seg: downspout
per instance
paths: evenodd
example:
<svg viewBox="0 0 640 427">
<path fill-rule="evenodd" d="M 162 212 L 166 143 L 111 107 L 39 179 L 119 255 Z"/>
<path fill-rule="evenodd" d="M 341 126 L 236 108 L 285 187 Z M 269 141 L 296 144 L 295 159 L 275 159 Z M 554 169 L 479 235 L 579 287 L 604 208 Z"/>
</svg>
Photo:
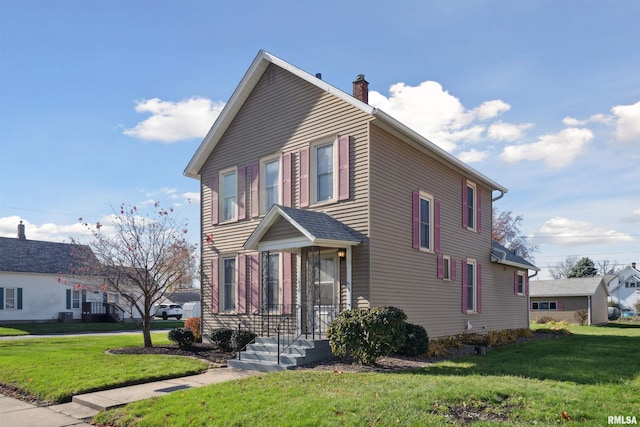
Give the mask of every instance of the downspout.
<svg viewBox="0 0 640 427">
<path fill-rule="evenodd" d="M 500 190 L 496 190 L 499 191 L 500 191 L 500 195 L 494 198 L 492 198 L 492 202 L 494 202 L 500 199 L 504 196 L 505 192 L 506 191 Z"/>
<path fill-rule="evenodd" d="M 592 312 L 591 307 L 592 303 L 591 296 L 588 296 L 588 317 L 589 321 L 588 326 L 591 326 L 592 324 Z"/>
<path fill-rule="evenodd" d="M 528 324 L 530 327 L 531 322 L 530 319 L 530 315 L 531 305 L 530 296 L 528 292 L 527 295 L 527 305 L 528 303 L 527 310 L 527 316 Z M 538 275 L 539 271 L 535 271 L 530 277 L 529 275 L 527 279 L 530 283 L 530 280 Z"/>
</svg>

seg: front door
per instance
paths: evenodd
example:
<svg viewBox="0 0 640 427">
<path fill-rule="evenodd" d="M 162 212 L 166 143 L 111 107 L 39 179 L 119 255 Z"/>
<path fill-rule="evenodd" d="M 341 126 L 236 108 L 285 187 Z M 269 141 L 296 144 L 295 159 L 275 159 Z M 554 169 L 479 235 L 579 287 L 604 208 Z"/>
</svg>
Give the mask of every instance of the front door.
<svg viewBox="0 0 640 427">
<path fill-rule="evenodd" d="M 335 317 L 338 305 L 338 276 L 337 259 L 335 255 L 324 255 L 320 257 L 318 280 L 315 285 L 316 305 L 315 309 L 316 313 L 316 330 L 326 330 Z"/>
</svg>

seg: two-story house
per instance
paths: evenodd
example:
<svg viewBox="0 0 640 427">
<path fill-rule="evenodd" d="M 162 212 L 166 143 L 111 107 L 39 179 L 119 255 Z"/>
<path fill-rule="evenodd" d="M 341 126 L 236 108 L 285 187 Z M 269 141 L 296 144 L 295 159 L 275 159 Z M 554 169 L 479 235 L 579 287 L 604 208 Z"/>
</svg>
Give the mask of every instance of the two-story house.
<svg viewBox="0 0 640 427">
<path fill-rule="evenodd" d="M 337 312 L 348 309 L 392 305 L 405 311 L 409 322 L 424 326 L 430 337 L 448 336 L 466 331 L 476 332 L 528 327 L 528 271 L 538 268 L 491 241 L 492 202 L 505 194 L 507 189 L 477 171 L 384 112 L 368 104 L 368 84 L 361 74 L 353 84 L 353 95 L 345 93 L 321 79 L 261 50 L 185 169 L 185 175 L 201 181 L 202 281 L 202 317 L 205 334 L 216 327 L 231 327 L 275 316 L 273 325 L 285 318 L 293 319 L 300 331 L 325 329 Z"/>
<path fill-rule="evenodd" d="M 629 311 L 638 312 L 636 305 L 640 299 L 640 270 L 637 269 L 635 261 L 629 266 L 627 266 L 615 275 L 608 283 L 608 287 L 611 295 L 609 300 L 619 305 L 620 309 Z"/>
</svg>

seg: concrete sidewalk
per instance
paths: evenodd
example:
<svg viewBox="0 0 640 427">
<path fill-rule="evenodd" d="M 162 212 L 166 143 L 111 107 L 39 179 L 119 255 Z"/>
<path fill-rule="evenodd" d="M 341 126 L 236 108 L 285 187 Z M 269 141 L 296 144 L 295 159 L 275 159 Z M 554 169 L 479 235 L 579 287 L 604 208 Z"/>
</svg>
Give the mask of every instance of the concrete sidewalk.
<svg viewBox="0 0 640 427">
<path fill-rule="evenodd" d="M 258 375 L 262 372 L 236 370 L 231 368 L 212 368 L 201 374 L 96 392 L 74 396 L 72 402 L 48 407 L 40 407 L 0 394 L 0 417 L 2 425 L 17 427 L 55 427 L 78 426 L 91 426 L 83 421 L 92 417 L 101 411 L 133 402 L 167 394 L 172 392 Z"/>
</svg>

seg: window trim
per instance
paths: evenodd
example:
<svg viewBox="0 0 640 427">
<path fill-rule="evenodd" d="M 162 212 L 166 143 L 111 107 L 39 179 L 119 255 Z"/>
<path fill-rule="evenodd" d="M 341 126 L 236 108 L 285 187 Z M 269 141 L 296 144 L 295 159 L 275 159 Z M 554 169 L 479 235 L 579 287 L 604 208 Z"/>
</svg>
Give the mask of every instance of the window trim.
<svg viewBox="0 0 640 427">
<path fill-rule="evenodd" d="M 73 309 L 77 309 L 81 308 L 81 303 L 80 305 L 81 299 L 81 292 L 79 289 L 76 289 L 72 290 L 72 301 L 71 308 Z"/>
<path fill-rule="evenodd" d="M 419 246 L 419 250 L 424 252 L 435 253 L 435 200 L 434 196 L 423 191 L 419 191 L 418 208 Z M 429 233 L 429 239 L 428 246 L 423 246 L 422 235 L 422 200 L 425 200 L 429 202 L 429 221 L 428 225 Z"/>
<path fill-rule="evenodd" d="M 219 280 L 220 306 L 219 311 L 223 313 L 233 313 L 237 312 L 238 306 L 238 261 L 236 256 L 220 256 Z M 232 274 L 233 281 L 231 284 L 234 295 L 233 300 L 233 308 L 228 308 L 226 304 L 226 287 L 225 274 L 226 268 L 225 263 L 232 260 L 234 263 L 234 270 Z"/>
<path fill-rule="evenodd" d="M 531 304 L 531 310 L 540 311 L 558 311 L 558 300 L 554 301 L 548 300 L 550 301 L 532 301 Z M 548 304 L 546 305 L 550 308 L 540 308 L 541 303 L 542 304 Z M 555 308 L 551 308 L 552 304 L 555 305 Z M 533 306 L 535 305 L 536 307 Z"/>
<path fill-rule="evenodd" d="M 444 255 L 442 256 L 443 262 L 443 275 L 442 279 L 447 281 L 451 281 L 452 280 L 451 273 L 451 257 L 448 255 Z"/>
<path fill-rule="evenodd" d="M 4 307 L 2 307 L 6 310 L 17 310 L 18 294 L 17 287 L 5 287 L 4 290 Z M 13 303 L 11 307 L 8 306 L 8 299 L 9 301 L 8 292 L 9 290 L 13 291 Z"/>
<path fill-rule="evenodd" d="M 478 274 L 478 264 L 476 260 L 471 258 L 467 258 L 465 263 L 466 269 L 465 275 L 466 283 L 463 285 L 467 288 L 466 295 L 467 297 L 465 302 L 466 314 L 479 314 L 478 305 L 478 282 L 477 278 Z M 471 288 L 473 296 L 471 300 L 473 303 L 471 308 L 469 308 L 469 265 L 473 266 L 471 279 L 472 281 L 472 288 Z"/>
<path fill-rule="evenodd" d="M 320 205 L 334 203 L 338 201 L 338 172 L 339 166 L 337 137 L 330 137 L 311 143 L 309 147 L 309 199 L 310 205 Z M 333 165 L 331 173 L 332 177 L 332 196 L 328 199 L 318 201 L 317 187 L 318 183 L 317 166 L 317 151 L 320 147 L 331 146 L 332 148 L 332 155 Z"/>
<path fill-rule="evenodd" d="M 238 186 L 238 169 L 236 165 L 234 167 L 223 169 L 219 171 L 219 208 L 219 224 L 233 222 L 238 220 L 239 213 Z M 224 178 L 232 173 L 235 177 L 234 184 L 235 185 L 233 195 L 235 207 L 231 217 L 227 218 L 224 217 L 225 207 L 225 197 L 226 195 L 224 191 Z"/>
<path fill-rule="evenodd" d="M 477 213 L 478 199 L 477 201 L 478 189 L 477 185 L 474 181 L 466 180 L 466 193 L 465 204 L 467 212 L 466 217 L 467 220 L 465 226 L 468 230 L 473 231 L 478 231 L 478 220 Z M 473 193 L 472 201 L 473 205 L 469 207 L 469 189 L 472 189 Z M 472 226 L 468 226 L 470 221 L 474 221 L 473 222 Z"/>
<path fill-rule="evenodd" d="M 283 178 L 283 165 L 281 154 L 269 156 L 260 159 L 259 166 L 259 193 L 260 215 L 266 214 L 271 207 L 272 206 L 267 206 L 266 187 L 267 180 L 266 179 L 266 165 L 270 163 L 277 162 L 278 164 L 278 170 L 277 185 L 278 195 L 276 204 L 283 204 L 283 190 L 282 186 Z"/>
<path fill-rule="evenodd" d="M 518 295 L 522 296 L 526 294 L 526 277 L 527 273 L 523 271 L 518 270 L 516 273 L 516 295 Z M 522 279 L 521 281 L 519 280 Z"/>
</svg>

